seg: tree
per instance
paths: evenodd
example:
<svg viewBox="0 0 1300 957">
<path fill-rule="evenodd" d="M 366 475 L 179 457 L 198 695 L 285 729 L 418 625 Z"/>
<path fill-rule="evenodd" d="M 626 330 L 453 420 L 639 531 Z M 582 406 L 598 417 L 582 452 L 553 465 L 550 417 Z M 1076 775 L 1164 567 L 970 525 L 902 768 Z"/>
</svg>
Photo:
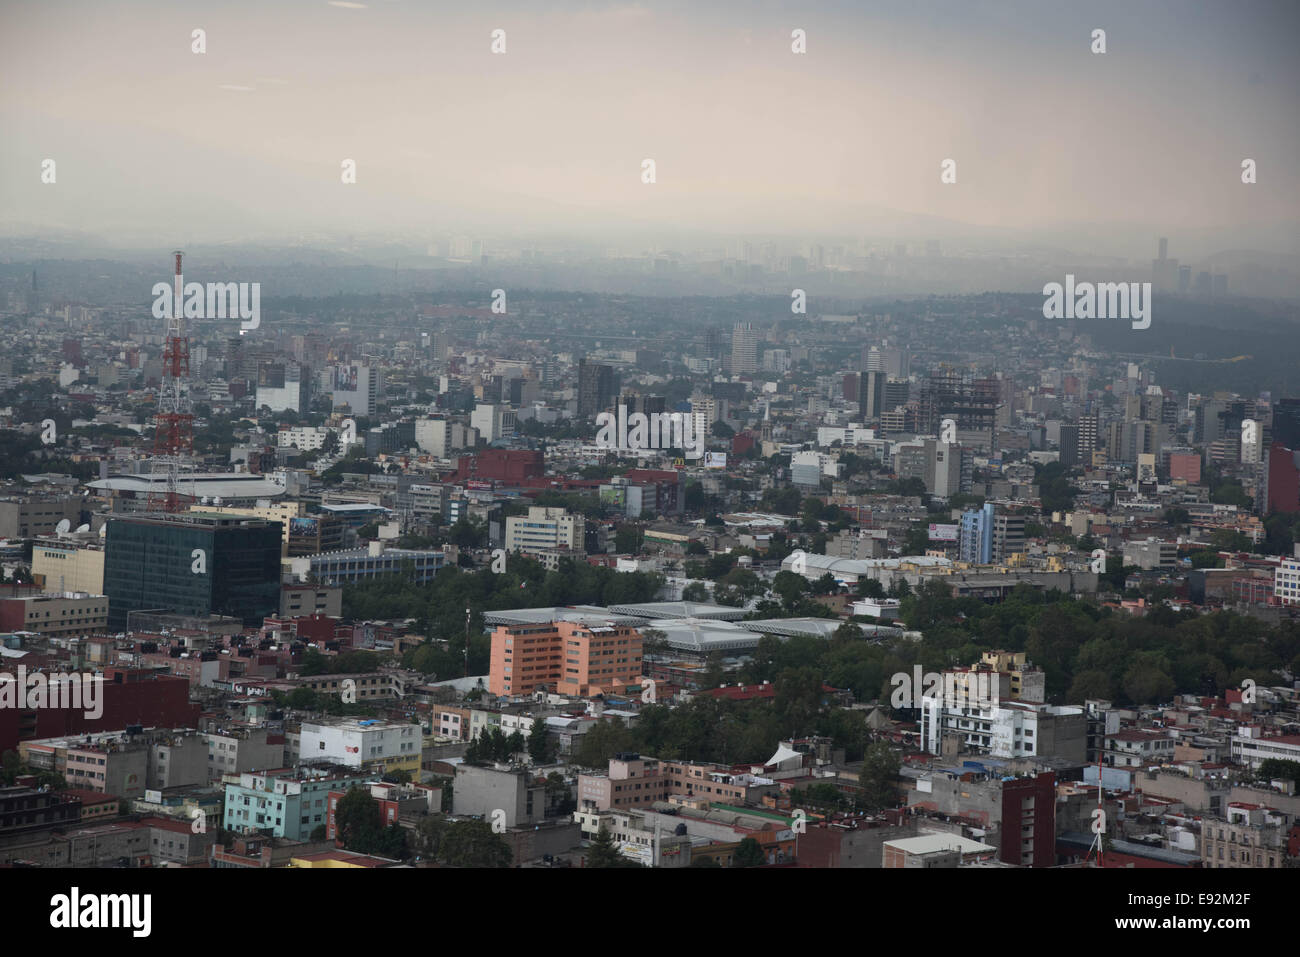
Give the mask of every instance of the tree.
<svg viewBox="0 0 1300 957">
<path fill-rule="evenodd" d="M 636 865 L 621 854 L 617 848 L 607 828 L 602 823 L 595 838 L 591 842 L 587 850 L 586 861 L 586 866 L 592 868 L 622 868 Z"/>
<path fill-rule="evenodd" d="M 683 588 L 682 600 L 689 602 L 706 602 L 710 598 L 708 588 L 701 582 L 692 582 Z"/>
<path fill-rule="evenodd" d="M 439 846 L 439 858 L 449 866 L 473 868 L 498 868 L 507 867 L 512 863 L 513 853 L 510 847 L 500 835 L 493 831 L 491 824 L 484 821 L 467 820 L 452 823 L 440 837 Z"/>
<path fill-rule="evenodd" d="M 547 763 L 551 756 L 551 748 L 547 732 L 547 724 L 544 718 L 535 717 L 527 743 L 527 749 L 534 765 L 541 765 Z"/>
<path fill-rule="evenodd" d="M 761 845 L 752 837 L 746 837 L 740 843 L 732 858 L 732 867 L 750 867 L 761 866 L 766 863 L 766 857 Z"/>
<path fill-rule="evenodd" d="M 506 746 L 508 749 L 508 758 L 523 752 L 527 749 L 527 744 L 523 735 L 520 731 L 516 730 L 508 737 Z"/>
<path fill-rule="evenodd" d="M 339 802 L 335 811 L 336 833 L 346 849 L 361 853 L 374 854 L 399 859 L 406 856 L 406 843 L 403 829 L 396 825 L 384 828 L 378 804 L 368 791 L 353 785 Z"/>
<path fill-rule="evenodd" d="M 634 554 L 640 551 L 643 538 L 642 530 L 630 524 L 621 524 L 617 529 L 615 535 L 615 549 L 618 554 Z"/>
<path fill-rule="evenodd" d="M 868 809 L 879 809 L 891 807 L 896 803 L 896 784 L 900 768 L 900 760 L 886 742 L 875 742 L 867 749 L 859 779 L 862 790 L 862 800 Z"/>
<path fill-rule="evenodd" d="M 804 576 L 783 569 L 777 573 L 773 580 L 772 590 L 776 592 L 786 606 L 793 606 L 808 589 L 808 583 Z"/>
<path fill-rule="evenodd" d="M 310 837 L 313 842 L 318 842 L 326 840 L 327 836 L 327 828 L 323 823 L 315 827 L 312 831 Z"/>
<path fill-rule="evenodd" d="M 902 555 L 923 555 L 930 545 L 928 526 L 925 522 L 915 522 L 908 530 L 901 545 Z"/>
</svg>

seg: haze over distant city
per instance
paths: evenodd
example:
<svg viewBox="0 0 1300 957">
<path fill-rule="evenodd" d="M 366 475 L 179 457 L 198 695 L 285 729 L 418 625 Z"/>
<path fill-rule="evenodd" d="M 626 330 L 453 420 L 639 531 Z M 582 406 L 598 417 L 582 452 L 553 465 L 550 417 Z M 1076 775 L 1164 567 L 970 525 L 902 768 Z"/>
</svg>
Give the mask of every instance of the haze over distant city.
<svg viewBox="0 0 1300 957">
<path fill-rule="evenodd" d="M 1153 257 L 1156 236 L 1169 235 L 1185 261 L 1239 249 L 1292 258 L 1300 251 L 1294 105 L 1300 82 L 1293 41 L 1300 12 L 1292 3 L 1070 3 L 747 4 L 515 2 L 459 8 L 403 2 L 264 4 L 239 0 L 227 4 L 47 2 L 4 6 L 0 66 L 0 235 L 70 240 L 69 257 L 95 247 L 150 249 L 208 243 L 330 243 L 349 236 L 407 241 L 422 249 L 449 235 L 467 233 L 494 247 L 568 241 L 622 254 L 647 249 L 711 250 L 741 237 L 880 243 L 942 241 L 944 250 L 1003 255 L 1046 245 L 1079 256 Z M 341 183 L 340 163 L 356 160 L 356 184 Z M 1256 161 L 1258 182 L 1242 184 L 1241 162 Z M 941 183 L 940 163 L 956 160 L 956 183 Z M 206 30 L 206 53 L 192 53 L 192 30 Z M 806 31 L 806 55 L 791 52 L 794 29 Z M 45 159 L 57 161 L 57 183 L 41 182 Z M 1091 52 L 1093 30 L 1106 30 L 1106 53 Z M 642 183 L 642 160 L 656 162 L 656 182 Z M 490 52 L 496 29 L 505 30 L 506 53 Z"/>
</svg>

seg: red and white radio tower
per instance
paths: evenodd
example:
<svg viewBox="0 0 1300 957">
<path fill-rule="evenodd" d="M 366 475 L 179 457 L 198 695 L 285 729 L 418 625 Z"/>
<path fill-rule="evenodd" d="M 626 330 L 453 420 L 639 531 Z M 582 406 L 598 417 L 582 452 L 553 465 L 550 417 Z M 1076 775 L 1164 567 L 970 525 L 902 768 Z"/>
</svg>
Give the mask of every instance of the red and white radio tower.
<svg viewBox="0 0 1300 957">
<path fill-rule="evenodd" d="M 182 510 L 181 471 L 192 472 L 193 434 L 193 414 L 188 385 L 189 371 L 188 340 L 184 333 L 183 304 L 182 251 L 174 251 L 175 269 L 173 306 L 167 324 L 162 363 L 162 376 L 155 422 L 154 454 L 152 460 L 152 476 L 165 475 L 165 491 L 152 483 L 147 510 L 174 513 Z"/>
</svg>

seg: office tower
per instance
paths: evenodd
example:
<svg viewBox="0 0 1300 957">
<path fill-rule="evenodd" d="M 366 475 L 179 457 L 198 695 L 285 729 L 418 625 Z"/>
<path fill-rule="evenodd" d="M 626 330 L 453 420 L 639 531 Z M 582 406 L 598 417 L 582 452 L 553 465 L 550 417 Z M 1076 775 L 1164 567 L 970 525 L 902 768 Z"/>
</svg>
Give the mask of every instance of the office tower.
<svg viewBox="0 0 1300 957">
<path fill-rule="evenodd" d="M 877 420 L 885 409 L 885 397 L 886 375 L 883 371 L 866 371 L 862 373 L 859 391 L 859 414 L 865 424 Z"/>
<path fill-rule="evenodd" d="M 737 322 L 733 330 L 731 357 L 731 372 L 735 375 L 750 375 L 757 371 L 757 339 L 751 323 Z"/>
<path fill-rule="evenodd" d="M 863 372 L 876 371 L 885 371 L 885 356 L 877 345 L 863 346 L 861 357 L 861 368 Z"/>
<path fill-rule="evenodd" d="M 1291 449 L 1300 449 L 1300 398 L 1282 398 L 1277 401 L 1273 408 L 1272 423 L 1273 440 Z"/>
<path fill-rule="evenodd" d="M 498 404 L 487 404 L 479 403 L 471 415 L 471 427 L 475 428 L 486 442 L 491 443 L 514 432 L 516 413 L 509 406 Z"/>
<path fill-rule="evenodd" d="M 707 329 L 705 335 L 705 357 L 721 364 L 724 358 L 724 338 L 722 330 L 715 327 Z"/>
<path fill-rule="evenodd" d="M 270 363 L 264 363 L 259 367 L 255 402 L 257 409 L 268 408 L 273 412 L 291 411 L 304 412 L 310 408 L 310 378 L 297 362 L 281 361 Z"/>
<path fill-rule="evenodd" d="M 899 379 L 890 377 L 885 380 L 884 392 L 883 411 L 892 411 L 906 405 L 910 396 L 910 383 L 905 379 Z"/>
<path fill-rule="evenodd" d="M 612 366 L 592 362 L 584 357 L 579 364 L 578 403 L 578 418 L 591 419 L 603 411 L 607 411 L 612 403 L 617 392 Z"/>
<path fill-rule="evenodd" d="M 1208 399 L 1202 401 L 1196 410 L 1195 429 L 1195 442 L 1208 445 L 1224 437 L 1224 416 L 1227 409 L 1227 403 L 1221 400 Z"/>
<path fill-rule="evenodd" d="M 383 396 L 382 374 L 378 368 L 363 364 L 348 364 L 336 366 L 332 371 L 333 408 L 337 409 L 346 405 L 354 415 L 372 415 L 377 411 L 379 399 Z"/>
<path fill-rule="evenodd" d="M 1062 423 L 1059 428 L 1059 460 L 1062 466 L 1068 468 L 1079 464 L 1079 426 L 1075 424 Z"/>
<path fill-rule="evenodd" d="M 265 617 L 278 612 L 282 531 L 280 523 L 229 515 L 187 513 L 184 518 L 156 517 L 111 518 L 105 538 L 104 591 L 109 600 L 109 628 L 114 631 L 125 631 L 131 611 L 154 610 L 191 616 L 225 615 L 241 619 L 247 625 L 259 625 Z"/>
</svg>

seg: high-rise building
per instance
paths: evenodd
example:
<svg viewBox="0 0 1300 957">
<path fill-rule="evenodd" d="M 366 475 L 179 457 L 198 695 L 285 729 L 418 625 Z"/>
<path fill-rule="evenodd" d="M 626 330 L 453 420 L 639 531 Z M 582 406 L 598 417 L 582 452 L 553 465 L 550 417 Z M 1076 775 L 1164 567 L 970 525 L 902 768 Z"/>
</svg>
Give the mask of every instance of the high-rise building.
<svg viewBox="0 0 1300 957">
<path fill-rule="evenodd" d="M 292 411 L 297 412 L 308 412 L 310 401 L 310 378 L 296 361 L 279 361 L 261 364 L 258 371 L 256 401 L 256 408 L 268 407 L 272 412 Z"/>
<path fill-rule="evenodd" d="M 886 374 L 882 371 L 872 370 L 862 372 L 859 393 L 859 414 L 864 423 L 868 423 L 878 420 L 885 410 Z"/>
<path fill-rule="evenodd" d="M 1012 555 L 1025 552 L 1025 516 L 1021 514 L 1014 515 L 1003 513 L 998 513 L 994 515 L 993 528 L 992 557 L 993 563 L 1006 564 Z"/>
<path fill-rule="evenodd" d="M 578 400 L 578 417 L 585 419 L 595 418 L 600 412 L 608 410 L 617 392 L 613 368 L 608 365 L 593 362 L 584 357 L 579 363 Z"/>
<path fill-rule="evenodd" d="M 757 338 L 751 323 L 743 322 L 737 322 L 732 332 L 731 372 L 735 375 L 750 375 L 757 371 Z"/>
<path fill-rule="evenodd" d="M 337 366 L 333 369 L 333 405 L 336 409 L 346 405 L 354 415 L 372 416 L 377 410 L 379 401 L 383 395 L 383 378 L 380 369 L 364 364 L 346 364 Z"/>
<path fill-rule="evenodd" d="M 892 411 L 908 403 L 910 395 L 910 383 L 905 379 L 889 377 L 885 381 L 884 398 L 882 413 Z"/>
<path fill-rule="evenodd" d="M 513 433 L 515 428 L 516 412 L 507 405 L 482 403 L 477 405 L 471 416 L 471 427 L 478 429 L 480 435 L 486 442 L 491 443 Z"/>
<path fill-rule="evenodd" d="M 993 557 L 994 505 L 987 503 L 980 509 L 970 509 L 963 512 L 960 522 L 959 539 L 959 559 L 964 562 L 970 562 L 976 564 L 991 564 Z"/>
<path fill-rule="evenodd" d="M 1092 453 L 1096 450 L 1099 430 L 1099 420 L 1097 415 L 1087 415 L 1079 417 L 1078 426 L 1077 461 L 1086 467 L 1091 467 L 1092 461 Z"/>
<path fill-rule="evenodd" d="M 280 567 L 282 531 L 279 523 L 226 515 L 188 513 L 183 517 L 111 518 L 105 535 L 104 590 L 109 599 L 109 628 L 115 631 L 126 630 L 130 611 L 159 610 L 192 616 L 224 615 L 239 618 L 247 624 L 257 624 L 278 610 L 281 571 Z"/>
</svg>

